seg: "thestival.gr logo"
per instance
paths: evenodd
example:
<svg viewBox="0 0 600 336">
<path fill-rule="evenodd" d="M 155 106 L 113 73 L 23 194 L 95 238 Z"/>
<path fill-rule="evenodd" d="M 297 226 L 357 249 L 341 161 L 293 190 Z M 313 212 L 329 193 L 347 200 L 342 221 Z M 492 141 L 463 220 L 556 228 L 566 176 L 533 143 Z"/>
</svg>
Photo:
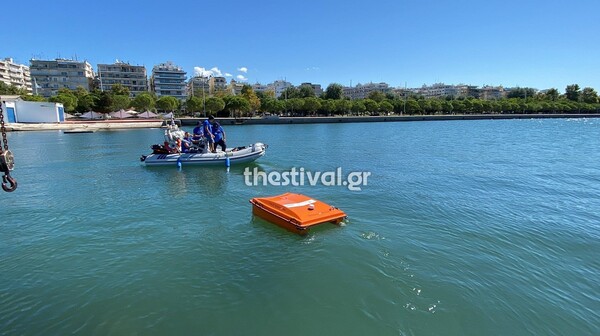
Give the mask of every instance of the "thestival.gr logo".
<svg viewBox="0 0 600 336">
<path fill-rule="evenodd" d="M 256 166 L 251 170 L 247 166 L 244 171 L 244 181 L 247 186 L 257 186 L 262 184 L 264 186 L 303 186 L 307 185 L 312 186 L 319 184 L 323 186 L 343 186 L 352 191 L 361 191 L 363 186 L 368 186 L 368 177 L 371 176 L 371 172 L 351 172 L 345 175 L 341 167 L 333 171 L 309 171 L 302 167 L 298 168 L 294 167 L 287 171 L 268 171 L 270 172 L 260 171 Z"/>
</svg>

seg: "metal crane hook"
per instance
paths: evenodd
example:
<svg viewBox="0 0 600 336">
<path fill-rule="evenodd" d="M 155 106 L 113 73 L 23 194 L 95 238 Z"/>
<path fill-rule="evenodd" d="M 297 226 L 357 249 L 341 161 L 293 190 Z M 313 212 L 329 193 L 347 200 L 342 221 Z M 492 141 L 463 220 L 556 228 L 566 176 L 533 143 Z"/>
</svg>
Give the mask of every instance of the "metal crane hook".
<svg viewBox="0 0 600 336">
<path fill-rule="evenodd" d="M 16 190 L 17 188 L 17 181 L 8 174 L 5 174 L 2 178 L 3 182 L 1 186 L 2 186 L 2 189 L 7 192 L 12 192 Z M 10 186 L 5 185 L 8 183 Z"/>
</svg>

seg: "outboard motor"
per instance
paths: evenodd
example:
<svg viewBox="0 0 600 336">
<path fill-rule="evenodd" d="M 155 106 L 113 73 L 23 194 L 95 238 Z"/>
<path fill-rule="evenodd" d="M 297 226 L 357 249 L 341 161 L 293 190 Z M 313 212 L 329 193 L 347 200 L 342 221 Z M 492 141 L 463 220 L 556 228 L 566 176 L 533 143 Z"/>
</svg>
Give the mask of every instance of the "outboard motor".
<svg viewBox="0 0 600 336">
<path fill-rule="evenodd" d="M 254 143 L 252 147 L 252 152 L 263 151 L 265 149 L 265 145 L 262 143 Z"/>
</svg>

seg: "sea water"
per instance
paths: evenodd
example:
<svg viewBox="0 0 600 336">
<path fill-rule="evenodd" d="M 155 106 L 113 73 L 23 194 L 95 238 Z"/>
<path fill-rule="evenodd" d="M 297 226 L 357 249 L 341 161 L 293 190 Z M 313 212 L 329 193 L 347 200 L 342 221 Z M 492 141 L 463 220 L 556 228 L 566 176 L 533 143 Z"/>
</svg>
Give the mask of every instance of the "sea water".
<svg viewBox="0 0 600 336">
<path fill-rule="evenodd" d="M 232 126 L 225 127 L 230 147 L 261 141 L 270 145 L 265 156 L 247 167 L 266 172 L 282 172 L 293 168 L 318 171 L 370 172 L 368 183 L 355 192 L 342 185 L 246 185 L 243 166 L 205 168 L 192 166 L 155 168 L 142 166 L 138 156 L 149 153 L 151 144 L 163 142 L 161 129 L 95 132 L 91 134 L 65 134 L 59 131 L 9 133 L 9 145 L 15 155 L 18 189 L 12 193 L 0 193 L 0 335 L 457 335 L 600 335 L 600 120 L 590 119 L 536 120 Z M 252 216 L 249 198 L 291 192 L 302 193 L 343 209 L 349 217 L 341 226 L 326 224 L 301 237 Z"/>
</svg>

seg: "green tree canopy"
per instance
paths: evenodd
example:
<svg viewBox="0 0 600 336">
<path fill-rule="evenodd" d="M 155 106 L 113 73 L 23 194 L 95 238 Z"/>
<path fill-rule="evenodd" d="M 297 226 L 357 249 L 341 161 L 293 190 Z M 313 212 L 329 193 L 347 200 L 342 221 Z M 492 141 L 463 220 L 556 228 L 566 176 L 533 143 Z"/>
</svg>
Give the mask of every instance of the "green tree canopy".
<svg viewBox="0 0 600 336">
<path fill-rule="evenodd" d="M 206 111 L 210 113 L 211 114 L 215 114 L 221 111 L 225 108 L 225 103 L 223 99 L 218 97 L 210 97 L 206 99 L 205 103 L 206 107 Z"/>
<path fill-rule="evenodd" d="M 156 105 L 156 101 L 153 95 L 149 93 L 145 92 L 139 94 L 133 99 L 131 104 L 136 110 L 141 111 L 147 111 L 153 109 L 154 109 L 155 105 Z"/>
<path fill-rule="evenodd" d="M 338 114 L 344 115 L 350 112 L 353 105 L 352 101 L 351 101 L 347 99 L 343 99 L 334 101 L 335 103 L 335 112 L 340 113 Z"/>
<path fill-rule="evenodd" d="M 119 95 L 130 96 L 130 92 L 129 88 L 117 83 L 112 85 L 110 90 L 111 94 L 115 95 L 115 96 Z"/>
<path fill-rule="evenodd" d="M 581 101 L 585 103 L 592 104 L 598 103 L 598 95 L 596 91 L 592 88 L 590 87 L 586 87 L 582 90 L 581 95 Z"/>
<path fill-rule="evenodd" d="M 91 93 L 97 97 L 95 108 L 98 112 L 106 113 L 111 112 L 111 111 L 113 104 L 113 95 L 108 92 L 104 92 L 97 91 L 95 92 Z"/>
<path fill-rule="evenodd" d="M 367 112 L 372 113 L 377 112 L 379 109 L 379 104 L 375 101 L 371 99 L 364 99 L 364 102 L 363 100 Z"/>
<path fill-rule="evenodd" d="M 419 104 L 415 99 L 411 98 L 406 100 L 406 112 L 411 115 L 420 113 L 422 112 L 421 108 Z"/>
<path fill-rule="evenodd" d="M 41 102 L 46 101 L 45 97 L 38 95 L 32 95 L 26 94 L 28 95 L 23 95 L 19 96 L 25 101 L 36 101 Z"/>
<path fill-rule="evenodd" d="M 266 112 L 273 113 L 278 113 L 284 110 L 285 108 L 284 102 L 273 98 L 268 97 L 263 100 L 262 101 L 261 105 L 261 109 Z"/>
<path fill-rule="evenodd" d="M 289 99 L 285 101 L 286 109 L 291 111 L 292 113 L 296 113 L 304 108 L 304 99 L 294 98 L 293 99 Z"/>
<path fill-rule="evenodd" d="M 303 106 L 306 111 L 312 114 L 316 113 L 316 112 L 321 106 L 321 104 L 318 98 L 313 97 L 309 97 L 304 99 L 304 106 Z"/>
<path fill-rule="evenodd" d="M 297 88 L 293 87 L 289 87 L 284 90 L 283 90 L 281 95 L 279 97 L 280 100 L 283 100 L 296 98 L 300 98 L 300 92 Z"/>
<path fill-rule="evenodd" d="M 507 98 L 528 98 L 532 97 L 536 94 L 536 90 L 532 88 L 526 88 L 528 87 L 522 88 L 518 87 L 510 90 L 507 95 Z"/>
<path fill-rule="evenodd" d="M 299 90 L 299 96 L 302 98 L 315 97 L 315 93 L 313 88 L 311 85 L 307 84 L 302 84 L 304 85 L 300 85 Z"/>
<path fill-rule="evenodd" d="M 76 96 L 70 92 L 59 92 L 56 96 L 50 97 L 49 101 L 53 102 L 62 103 L 66 112 L 72 112 L 75 110 L 78 101 Z"/>
<path fill-rule="evenodd" d="M 326 90 L 324 95 L 325 99 L 342 99 L 343 95 L 343 88 L 341 84 L 333 83 L 331 85 L 330 83 L 326 89 Z"/>
<path fill-rule="evenodd" d="M 367 96 L 368 99 L 371 99 L 377 102 L 377 103 L 381 103 L 385 98 L 386 100 L 386 96 L 383 92 L 377 91 L 371 91 Z"/>
<path fill-rule="evenodd" d="M 252 87 L 249 85 L 244 85 L 241 91 L 242 96 L 247 100 L 250 105 L 251 111 L 256 111 L 260 110 L 261 102 L 259 98 L 256 94 Z"/>
<path fill-rule="evenodd" d="M 420 99 L 418 102 L 420 109 L 422 113 L 430 113 L 431 109 L 431 105 L 430 100 L 426 99 Z"/>
<path fill-rule="evenodd" d="M 559 98 L 560 94 L 558 90 L 555 88 L 550 88 L 552 89 L 548 89 L 545 94 L 546 96 L 549 100 L 555 101 Z"/>
<path fill-rule="evenodd" d="M 326 114 L 331 114 L 336 111 L 336 107 L 337 108 L 334 100 L 321 100 L 320 102 L 321 106 L 321 110 Z"/>
<path fill-rule="evenodd" d="M 93 110 L 96 108 L 98 98 L 94 95 L 90 94 L 83 94 L 85 95 L 81 95 L 78 99 L 78 103 L 76 109 L 77 112 L 82 113 Z"/>
<path fill-rule="evenodd" d="M 430 99 L 429 113 L 434 113 L 438 112 L 442 110 L 442 104 L 441 100 L 437 99 Z"/>
<path fill-rule="evenodd" d="M 28 94 L 26 90 L 21 88 L 15 87 L 17 86 L 7 84 L 3 82 L 0 82 L 0 95 L 26 95 Z"/>
<path fill-rule="evenodd" d="M 174 97 L 170 96 L 161 96 L 156 102 L 156 104 L 157 108 L 163 111 L 167 111 L 172 112 L 176 110 L 180 103 L 178 99 Z"/>
<path fill-rule="evenodd" d="M 452 113 L 454 109 L 453 102 L 448 100 L 444 100 L 443 102 L 442 100 L 442 111 L 447 114 L 448 114 Z"/>
<path fill-rule="evenodd" d="M 575 101 L 579 101 L 580 93 L 580 88 L 578 84 L 567 85 L 565 95 L 568 100 Z"/>
<path fill-rule="evenodd" d="M 381 112 L 388 113 L 392 112 L 394 107 L 389 101 L 385 100 L 386 101 L 382 101 L 379 105 L 379 108 Z"/>
<path fill-rule="evenodd" d="M 233 115 L 235 117 L 240 117 L 242 113 L 251 111 L 251 106 L 247 99 L 242 96 L 224 96 L 225 106 L 225 110 L 229 111 L 229 116 Z"/>
<path fill-rule="evenodd" d="M 111 108 L 112 111 L 118 111 L 122 109 L 126 109 L 130 107 L 131 101 L 130 97 L 127 95 L 113 95 L 113 98 Z"/>
<path fill-rule="evenodd" d="M 358 115 L 362 114 L 366 111 L 366 107 L 363 101 L 361 100 L 357 100 L 352 102 L 352 106 L 351 109 L 353 113 Z"/>
<path fill-rule="evenodd" d="M 200 98 L 194 96 L 190 96 L 186 101 L 186 111 L 190 113 L 193 112 L 198 112 L 203 111 L 203 100 Z"/>
</svg>

